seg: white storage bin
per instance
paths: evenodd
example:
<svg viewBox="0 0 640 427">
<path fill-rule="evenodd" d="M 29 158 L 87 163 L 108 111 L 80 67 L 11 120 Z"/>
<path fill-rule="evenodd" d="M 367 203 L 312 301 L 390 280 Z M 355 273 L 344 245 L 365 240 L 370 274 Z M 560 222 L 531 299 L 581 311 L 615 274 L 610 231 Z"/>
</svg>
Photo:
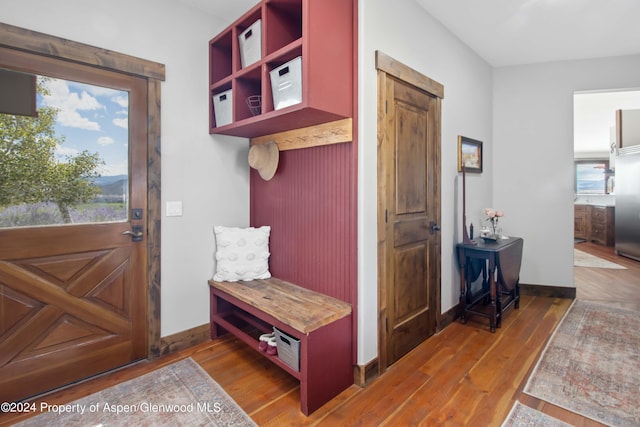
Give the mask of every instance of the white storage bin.
<svg viewBox="0 0 640 427">
<path fill-rule="evenodd" d="M 229 90 L 213 95 L 214 112 L 216 124 L 216 127 L 218 127 L 232 123 L 233 100 L 232 102 L 232 89 Z"/>
<path fill-rule="evenodd" d="M 259 19 L 239 35 L 239 44 L 240 48 L 241 64 L 243 68 L 261 59 L 262 55 L 261 46 L 261 20 Z"/>
<path fill-rule="evenodd" d="M 298 57 L 276 68 L 270 72 L 270 77 L 271 81 L 274 105 L 275 110 L 283 108 L 302 102 L 302 76 L 301 71 L 302 61 L 302 57 Z"/>
<path fill-rule="evenodd" d="M 278 357 L 285 363 L 293 369 L 298 372 L 300 371 L 300 340 L 294 338 L 286 334 L 274 327 L 274 331 L 276 339 L 277 345 Z"/>
</svg>

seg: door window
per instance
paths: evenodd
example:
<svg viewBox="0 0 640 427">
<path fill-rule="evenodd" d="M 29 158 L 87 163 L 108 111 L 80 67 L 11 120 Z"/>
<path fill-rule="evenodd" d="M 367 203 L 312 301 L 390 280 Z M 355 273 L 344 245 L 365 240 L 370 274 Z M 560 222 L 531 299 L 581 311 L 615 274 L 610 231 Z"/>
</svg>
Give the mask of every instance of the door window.
<svg viewBox="0 0 640 427">
<path fill-rule="evenodd" d="M 129 155 L 129 93 L 126 91 L 44 76 L 36 76 L 36 116 L 0 114 L 0 228 L 127 221 L 129 209 Z"/>
</svg>

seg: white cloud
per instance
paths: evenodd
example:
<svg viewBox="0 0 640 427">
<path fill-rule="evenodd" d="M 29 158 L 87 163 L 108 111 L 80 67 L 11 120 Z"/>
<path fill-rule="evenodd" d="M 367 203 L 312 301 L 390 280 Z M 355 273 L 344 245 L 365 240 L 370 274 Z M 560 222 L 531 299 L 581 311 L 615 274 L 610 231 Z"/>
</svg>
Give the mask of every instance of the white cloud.
<svg viewBox="0 0 640 427">
<path fill-rule="evenodd" d="M 90 120 L 82 116 L 76 111 L 62 110 L 58 112 L 57 121 L 60 125 L 69 127 L 95 131 L 99 131 L 100 127 L 99 123 Z"/>
<path fill-rule="evenodd" d="M 107 136 L 102 136 L 97 139 L 97 143 L 101 146 L 106 146 L 111 145 L 116 141 L 112 138 Z"/>
<path fill-rule="evenodd" d="M 110 99 L 121 107 L 129 109 L 128 108 L 129 104 L 128 100 L 128 96 L 116 96 Z"/>
<path fill-rule="evenodd" d="M 112 123 L 116 126 L 126 129 L 128 129 L 128 118 L 124 118 L 120 119 L 116 118 L 117 119 L 113 119 Z"/>
<path fill-rule="evenodd" d="M 71 88 L 73 88 L 79 91 L 86 92 L 96 97 L 103 96 L 112 97 L 116 94 L 121 92 L 120 90 L 99 86 L 88 84 L 76 82 L 67 82 Z"/>
<path fill-rule="evenodd" d="M 50 94 L 43 96 L 43 103 L 48 106 L 53 107 L 58 109 L 57 122 L 63 126 L 88 130 L 100 130 L 100 126 L 98 122 L 92 121 L 81 115 L 80 111 L 89 111 L 103 109 L 103 105 L 99 103 L 97 99 L 84 90 L 80 93 L 70 91 L 68 82 L 57 79 L 49 79 L 46 84 Z"/>
</svg>

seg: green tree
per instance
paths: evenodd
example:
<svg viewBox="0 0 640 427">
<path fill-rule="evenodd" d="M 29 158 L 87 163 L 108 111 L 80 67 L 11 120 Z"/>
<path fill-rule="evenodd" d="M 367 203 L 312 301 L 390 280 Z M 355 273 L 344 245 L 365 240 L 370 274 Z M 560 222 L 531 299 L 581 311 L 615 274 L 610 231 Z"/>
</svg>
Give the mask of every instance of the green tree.
<svg viewBox="0 0 640 427">
<path fill-rule="evenodd" d="M 64 143 L 64 136 L 57 136 L 54 127 L 58 110 L 51 107 L 38 108 L 38 117 L 31 117 L 0 114 L 0 208 L 26 203 L 52 202 L 56 204 L 65 223 L 71 223 L 70 208 L 93 199 L 101 190 L 93 184 L 93 178 L 99 177 L 97 167 L 103 163 L 97 153 L 92 154 L 86 150 L 74 156 L 68 156 L 65 163 L 57 161 L 55 155 L 56 146 Z M 40 77 L 37 89 L 39 93 L 43 95 L 49 94 Z"/>
</svg>

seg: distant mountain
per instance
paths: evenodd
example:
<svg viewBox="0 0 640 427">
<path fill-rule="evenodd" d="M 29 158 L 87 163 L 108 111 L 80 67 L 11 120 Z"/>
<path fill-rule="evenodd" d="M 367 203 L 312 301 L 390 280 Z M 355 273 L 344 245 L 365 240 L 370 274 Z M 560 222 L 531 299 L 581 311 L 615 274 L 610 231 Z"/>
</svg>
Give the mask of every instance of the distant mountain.
<svg viewBox="0 0 640 427">
<path fill-rule="evenodd" d="M 127 190 L 127 181 L 123 179 L 107 185 L 101 185 L 102 193 L 104 195 L 119 195 L 126 194 Z"/>
<path fill-rule="evenodd" d="M 103 176 L 95 179 L 94 183 L 101 189 L 101 193 L 95 198 L 99 201 L 114 202 L 120 202 L 127 193 L 128 175 L 117 175 L 115 176 Z"/>
<path fill-rule="evenodd" d="M 128 177 L 127 175 L 117 175 L 113 176 L 103 176 L 96 178 L 95 178 L 94 182 L 97 186 L 101 186 L 112 184 L 115 182 L 120 181 L 125 181 L 129 178 Z"/>
</svg>

